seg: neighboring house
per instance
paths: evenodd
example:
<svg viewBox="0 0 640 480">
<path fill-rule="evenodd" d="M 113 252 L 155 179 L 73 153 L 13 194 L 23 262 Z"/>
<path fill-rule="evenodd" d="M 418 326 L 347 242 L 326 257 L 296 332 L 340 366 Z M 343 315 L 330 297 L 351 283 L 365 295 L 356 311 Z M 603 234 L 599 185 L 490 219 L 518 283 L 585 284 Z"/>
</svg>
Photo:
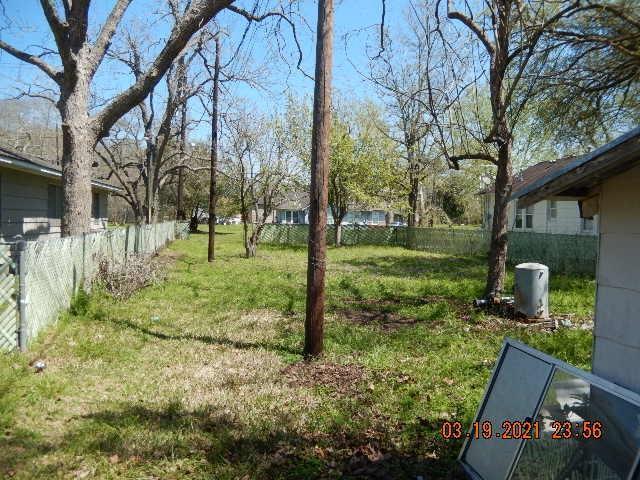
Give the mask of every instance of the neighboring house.
<svg viewBox="0 0 640 480">
<path fill-rule="evenodd" d="M 521 209 L 551 198 L 557 199 L 568 198 L 579 201 L 582 218 L 591 218 L 600 215 L 594 338 L 592 369 L 595 374 L 640 393 L 640 327 L 640 127 L 590 153 L 566 163 L 563 167 L 537 180 L 518 192 L 517 201 Z"/>
<path fill-rule="evenodd" d="M 267 223 L 292 224 L 309 224 L 309 198 L 307 193 L 292 193 L 285 198 L 278 206 L 270 217 Z M 386 217 L 387 211 L 381 208 L 364 209 L 355 207 L 348 212 L 343 220 L 343 225 L 355 224 L 378 225 L 386 225 Z M 394 217 L 392 222 L 403 223 L 403 216 L 394 213 Z M 327 221 L 330 225 L 334 223 L 330 207 L 327 214 Z"/>
<path fill-rule="evenodd" d="M 598 222 L 597 216 L 592 219 L 581 218 L 578 203 L 575 199 L 567 198 L 549 198 L 524 208 L 517 208 L 515 200 L 523 190 L 540 179 L 558 171 L 575 159 L 574 157 L 568 157 L 552 162 L 542 162 L 532 166 L 515 175 L 512 191 L 511 200 L 508 207 L 508 231 L 526 231 L 540 233 L 598 235 Z M 493 219 L 494 197 L 493 187 L 481 191 L 483 228 L 491 229 Z"/>
<path fill-rule="evenodd" d="M 42 160 L 0 147 L 0 238 L 4 241 L 13 241 L 18 234 L 28 241 L 46 237 L 60 237 L 62 206 L 61 169 Z M 110 192 L 117 191 L 118 188 L 100 181 L 92 180 L 92 208 L 91 231 L 99 231 L 107 228 L 108 212 L 108 196 Z"/>
</svg>

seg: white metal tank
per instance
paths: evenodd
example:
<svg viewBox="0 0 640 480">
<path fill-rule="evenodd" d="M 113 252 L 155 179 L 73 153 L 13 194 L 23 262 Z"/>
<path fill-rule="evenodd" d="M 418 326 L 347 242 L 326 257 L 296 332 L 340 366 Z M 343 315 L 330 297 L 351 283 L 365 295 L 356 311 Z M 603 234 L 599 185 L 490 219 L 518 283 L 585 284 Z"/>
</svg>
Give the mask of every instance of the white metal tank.
<svg viewBox="0 0 640 480">
<path fill-rule="evenodd" d="M 537 263 L 522 263 L 515 267 L 515 310 L 529 318 L 548 318 L 549 314 L 548 300 L 549 278 L 549 268 L 545 265 Z"/>
</svg>

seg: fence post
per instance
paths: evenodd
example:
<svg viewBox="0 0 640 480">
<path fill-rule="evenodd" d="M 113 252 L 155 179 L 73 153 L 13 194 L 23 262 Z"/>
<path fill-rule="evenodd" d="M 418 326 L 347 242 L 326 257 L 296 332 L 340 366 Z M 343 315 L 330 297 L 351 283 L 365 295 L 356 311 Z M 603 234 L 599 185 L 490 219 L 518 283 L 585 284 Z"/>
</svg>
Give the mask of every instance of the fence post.
<svg viewBox="0 0 640 480">
<path fill-rule="evenodd" d="M 25 352 L 27 347 L 28 333 L 26 311 L 26 306 L 28 302 L 26 284 L 26 276 L 27 272 L 26 265 L 25 252 L 27 244 L 24 240 L 17 241 L 18 265 L 18 334 L 18 346 L 21 352 Z"/>
<path fill-rule="evenodd" d="M 84 283 L 86 276 L 86 233 L 82 233 L 82 273 L 77 285 L 77 289 L 74 293 L 75 295 L 80 288 L 84 288 Z"/>
</svg>

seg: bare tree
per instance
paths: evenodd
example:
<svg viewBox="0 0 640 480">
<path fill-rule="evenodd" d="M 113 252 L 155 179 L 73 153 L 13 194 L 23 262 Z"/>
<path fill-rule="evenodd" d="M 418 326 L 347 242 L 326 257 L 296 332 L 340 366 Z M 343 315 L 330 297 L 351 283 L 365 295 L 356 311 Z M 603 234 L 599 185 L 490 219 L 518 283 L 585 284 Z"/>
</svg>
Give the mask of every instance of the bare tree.
<svg viewBox="0 0 640 480">
<path fill-rule="evenodd" d="M 225 119 L 225 129 L 224 156 L 220 171 L 232 187 L 234 196 L 239 207 L 243 225 L 243 236 L 246 258 L 255 257 L 262 230 L 272 217 L 275 210 L 288 194 L 300 189 L 300 161 L 287 149 L 287 139 L 281 127 L 282 123 L 277 119 L 270 121 L 243 110 L 234 115 L 226 114 Z"/>
<path fill-rule="evenodd" d="M 539 52 L 538 46 L 543 34 L 578 6 L 580 2 L 566 2 L 557 8 L 545 8 L 545 0 L 531 0 L 527 2 L 519 2 L 512 0 L 488 0 L 481 10 L 474 13 L 468 4 L 463 11 L 457 9 L 454 0 L 447 0 L 447 17 L 462 24 L 479 44 L 479 48 L 486 60 L 478 55 L 477 63 L 480 69 L 486 69 L 488 85 L 488 98 L 491 109 L 489 127 L 481 142 L 491 146 L 491 150 L 469 150 L 451 154 L 446 151 L 448 159 L 453 162 L 471 159 L 489 161 L 497 167 L 495 183 L 494 207 L 489 256 L 489 262 L 485 293 L 489 297 L 499 296 L 503 290 L 507 249 L 507 212 L 513 181 L 513 167 L 512 150 L 517 122 L 531 96 L 527 91 L 520 91 L 521 82 L 531 62 Z M 436 17 L 438 14 L 439 0 L 436 4 Z"/>
<path fill-rule="evenodd" d="M 235 0 L 194 0 L 187 3 L 187 8 L 175 23 L 155 58 L 133 84 L 109 101 L 97 113 L 92 113 L 90 106 L 90 93 L 95 74 L 102 63 L 125 13 L 133 0 L 116 0 L 111 10 L 95 38 L 91 39 L 91 0 L 39 0 L 55 44 L 55 49 L 47 48 L 43 51 L 57 54 L 60 66 L 46 61 L 43 55 L 26 52 L 0 39 L 0 48 L 16 58 L 41 70 L 58 88 L 57 106 L 62 120 L 62 136 L 63 206 L 62 235 L 74 235 L 88 231 L 90 218 L 90 184 L 92 152 L 98 141 L 108 135 L 110 130 L 119 119 L 143 100 L 160 80 L 195 33 L 224 9 L 244 16 L 252 21 L 268 17 L 264 14 L 259 18 L 234 5 Z"/>
<path fill-rule="evenodd" d="M 309 231 L 306 308 L 304 355 L 308 357 L 318 357 L 323 352 L 326 254 L 326 242 L 329 160 L 330 153 L 333 40 L 333 27 L 334 11 L 333 0 L 318 0 L 318 7 L 315 79 L 311 156 L 310 220 Z"/>
<path fill-rule="evenodd" d="M 196 44 L 193 51 L 184 50 L 165 76 L 166 89 L 162 94 L 156 94 L 158 85 L 151 88 L 149 96 L 142 101 L 134 111 L 138 113 L 137 117 L 131 114 L 124 117 L 130 121 L 120 121 L 111 130 L 116 134 L 99 141 L 96 151 L 110 170 L 110 177 L 114 177 L 124 190 L 123 197 L 132 207 L 136 220 L 151 223 L 157 220 L 158 214 L 160 188 L 178 176 L 178 209 L 179 211 L 183 172 L 190 160 L 185 154 L 186 131 L 187 127 L 186 110 L 188 100 L 198 92 L 201 86 L 189 81 L 187 71 L 199 48 Z M 127 31 L 123 48 L 110 52 L 110 56 L 125 64 L 136 79 L 140 77 L 146 68 L 142 52 L 148 48 L 142 45 L 140 40 Z M 138 192 L 138 187 L 143 188 L 143 202 Z M 181 113 L 176 129 L 175 122 L 177 112 Z M 158 104 L 163 102 L 163 108 L 158 116 Z M 143 148 L 137 147 L 142 142 Z"/>
<path fill-rule="evenodd" d="M 534 129 L 555 144 L 570 149 L 575 146 L 582 150 L 591 149 L 613 139 L 619 133 L 633 128 L 640 120 L 640 11 L 636 1 L 617 0 L 609 2 L 586 1 L 555 25 L 544 35 L 543 44 L 548 54 L 534 92 L 536 100 L 533 110 L 536 118 Z"/>
<path fill-rule="evenodd" d="M 408 226 L 413 227 L 419 224 L 419 196 L 420 184 L 425 178 L 428 165 L 426 159 L 428 144 L 428 137 L 431 132 L 431 124 L 425 122 L 427 114 L 427 69 L 424 64 L 425 49 L 421 48 L 413 50 L 416 55 L 408 62 L 404 63 L 396 59 L 401 58 L 390 45 L 381 54 L 374 57 L 372 61 L 370 79 L 388 100 L 387 107 L 395 122 L 394 128 L 390 136 L 404 151 L 404 163 L 403 167 L 405 174 L 401 180 L 401 187 L 406 192 L 409 211 L 407 219 Z"/>
</svg>

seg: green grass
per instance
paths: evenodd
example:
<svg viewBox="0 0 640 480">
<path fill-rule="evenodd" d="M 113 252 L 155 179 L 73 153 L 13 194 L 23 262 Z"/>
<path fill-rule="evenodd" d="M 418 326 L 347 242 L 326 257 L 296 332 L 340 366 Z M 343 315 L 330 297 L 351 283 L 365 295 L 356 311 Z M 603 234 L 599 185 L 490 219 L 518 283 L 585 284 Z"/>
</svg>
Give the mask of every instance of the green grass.
<svg viewBox="0 0 640 480">
<path fill-rule="evenodd" d="M 175 242 L 163 255 L 171 260 L 167 282 L 142 290 L 127 301 L 116 302 L 98 288 L 89 298 L 78 298 L 71 312 L 40 336 L 27 354 L 0 355 L 0 477 L 30 478 L 266 478 L 273 479 L 414 477 L 445 478 L 453 472 L 460 442 L 442 440 L 437 433 L 443 418 L 471 422 L 504 336 L 511 336 L 585 369 L 590 364 L 591 332 L 565 329 L 547 334 L 474 311 L 468 305 L 482 291 L 485 267 L 482 259 L 431 254 L 390 247 L 360 247 L 329 249 L 325 358 L 311 366 L 300 365 L 304 315 L 306 252 L 304 248 L 261 246 L 256 259 L 243 259 L 238 226 L 220 228 L 216 263 L 206 263 L 206 234 Z M 554 276 L 551 285 L 551 302 L 554 313 L 575 313 L 577 321 L 589 319 L 593 307 L 594 281 L 586 278 Z M 39 375 L 27 365 L 36 358 L 44 359 L 48 368 Z"/>
</svg>

